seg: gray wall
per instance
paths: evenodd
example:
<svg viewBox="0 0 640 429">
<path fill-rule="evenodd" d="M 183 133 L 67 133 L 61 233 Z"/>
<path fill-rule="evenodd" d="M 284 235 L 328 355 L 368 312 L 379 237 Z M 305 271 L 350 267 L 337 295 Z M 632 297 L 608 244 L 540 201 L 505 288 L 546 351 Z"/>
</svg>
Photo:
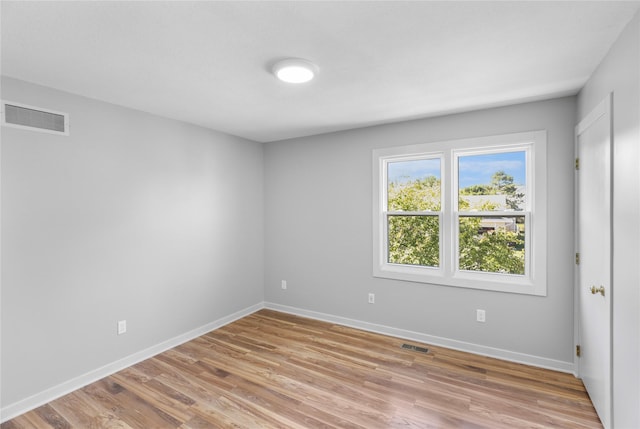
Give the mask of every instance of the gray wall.
<svg viewBox="0 0 640 429">
<path fill-rule="evenodd" d="M 362 129 L 266 144 L 265 153 L 265 298 L 268 302 L 465 342 L 564 362 L 573 365 L 573 210 L 575 97 L 559 99 Z M 548 297 L 539 297 L 372 278 L 372 149 L 376 148 L 535 130 L 548 130 Z M 483 324 L 475 322 L 476 308 L 486 309 L 487 322 Z M 367 303 L 368 292 L 376 293 L 376 304 Z M 282 279 L 288 281 L 288 290 L 281 290 Z"/>
<path fill-rule="evenodd" d="M 263 301 L 263 146 L 232 136 L 3 77 L 2 98 L 70 113 L 71 136 L 63 137 L 2 127 L 2 308 L 2 406 L 19 401 L 68 380 Z M 128 321 L 128 333 L 116 336 L 116 322 L 122 318 Z"/>
<path fill-rule="evenodd" d="M 636 15 L 580 93 L 578 99 L 578 118 L 582 119 L 608 94 L 613 92 L 613 115 L 614 119 L 613 156 L 613 283 L 612 287 L 613 319 L 613 421 L 615 428 L 640 428 L 640 269 L 640 226 L 640 75 L 640 15 Z"/>
</svg>

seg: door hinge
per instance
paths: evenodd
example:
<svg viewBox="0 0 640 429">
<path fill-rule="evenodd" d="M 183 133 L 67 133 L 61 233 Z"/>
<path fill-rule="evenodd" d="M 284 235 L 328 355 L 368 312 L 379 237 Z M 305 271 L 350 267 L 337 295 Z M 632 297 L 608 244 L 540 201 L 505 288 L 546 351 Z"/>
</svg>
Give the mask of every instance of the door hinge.
<svg viewBox="0 0 640 429">
<path fill-rule="evenodd" d="M 578 170 L 579 170 L 579 158 L 576 158 L 575 161 L 575 169 Z"/>
<path fill-rule="evenodd" d="M 581 347 L 580 345 L 576 345 L 576 356 L 579 357 L 581 356 Z"/>
<path fill-rule="evenodd" d="M 575 255 L 575 264 L 578 265 L 580 264 L 580 254 L 578 251 Z"/>
</svg>

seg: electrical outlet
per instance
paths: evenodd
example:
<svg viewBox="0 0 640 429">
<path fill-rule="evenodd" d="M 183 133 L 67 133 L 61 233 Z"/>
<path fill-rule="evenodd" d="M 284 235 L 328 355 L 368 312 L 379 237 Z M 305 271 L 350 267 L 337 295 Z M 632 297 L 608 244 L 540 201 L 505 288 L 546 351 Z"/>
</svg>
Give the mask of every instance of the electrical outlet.
<svg viewBox="0 0 640 429">
<path fill-rule="evenodd" d="M 476 312 L 476 318 L 477 322 L 482 322 L 483 324 L 486 320 L 486 315 L 485 310 L 479 309 L 477 309 Z"/>
<path fill-rule="evenodd" d="M 369 293 L 368 296 L 368 303 L 370 304 L 374 304 L 375 302 L 375 294 L 373 293 Z"/>
<path fill-rule="evenodd" d="M 287 288 L 287 282 L 286 280 L 282 280 L 281 283 L 281 288 L 284 290 L 288 289 Z"/>
<path fill-rule="evenodd" d="M 117 322 L 117 329 L 118 335 L 120 335 L 126 333 L 127 328 L 126 324 L 126 320 L 122 320 Z"/>
</svg>

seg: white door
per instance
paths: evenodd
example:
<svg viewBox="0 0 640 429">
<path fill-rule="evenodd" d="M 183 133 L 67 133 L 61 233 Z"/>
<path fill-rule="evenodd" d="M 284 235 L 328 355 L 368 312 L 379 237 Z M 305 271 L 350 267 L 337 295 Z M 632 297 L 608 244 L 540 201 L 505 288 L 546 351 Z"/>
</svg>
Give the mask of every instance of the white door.
<svg viewBox="0 0 640 429">
<path fill-rule="evenodd" d="M 576 127 L 576 140 L 579 165 L 577 172 L 578 178 L 578 245 L 580 256 L 577 288 L 579 335 L 581 349 L 581 356 L 579 360 L 579 373 L 597 412 L 605 428 L 611 428 L 611 391 L 611 305 L 612 291 L 611 254 L 611 97 L 610 95 Z"/>
</svg>

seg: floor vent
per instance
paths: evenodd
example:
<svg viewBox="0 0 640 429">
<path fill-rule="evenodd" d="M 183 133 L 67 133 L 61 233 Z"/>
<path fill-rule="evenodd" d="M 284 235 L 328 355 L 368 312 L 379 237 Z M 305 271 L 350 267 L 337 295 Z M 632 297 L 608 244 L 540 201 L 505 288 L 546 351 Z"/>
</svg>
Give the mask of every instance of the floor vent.
<svg viewBox="0 0 640 429">
<path fill-rule="evenodd" d="M 2 125 L 17 128 L 62 135 L 69 135 L 69 114 L 58 112 L 3 100 L 2 103 Z"/>
<path fill-rule="evenodd" d="M 428 349 L 423 347 L 407 344 L 403 344 L 402 347 L 404 349 L 410 350 L 422 353 L 428 353 Z"/>
</svg>

